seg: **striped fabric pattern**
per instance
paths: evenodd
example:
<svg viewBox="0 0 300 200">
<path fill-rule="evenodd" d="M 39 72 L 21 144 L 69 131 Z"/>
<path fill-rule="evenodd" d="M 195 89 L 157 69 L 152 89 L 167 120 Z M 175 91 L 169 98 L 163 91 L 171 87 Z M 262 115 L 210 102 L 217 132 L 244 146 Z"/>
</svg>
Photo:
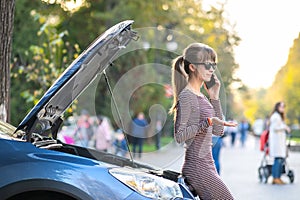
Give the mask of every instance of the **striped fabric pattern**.
<svg viewBox="0 0 300 200">
<path fill-rule="evenodd" d="M 221 125 L 217 125 L 209 126 L 206 118 L 215 116 L 222 119 L 222 110 L 219 100 L 209 100 L 205 97 L 198 96 L 185 87 L 179 95 L 177 107 L 177 116 L 175 122 L 174 138 L 179 143 L 185 143 L 186 147 L 185 157 L 185 161 L 182 168 L 182 173 L 186 180 L 193 188 L 202 200 L 216 199 L 221 200 L 221 199 L 228 200 L 234 199 L 231 193 L 219 176 L 216 170 L 212 156 L 212 134 L 220 136 L 224 134 L 224 127 Z"/>
</svg>

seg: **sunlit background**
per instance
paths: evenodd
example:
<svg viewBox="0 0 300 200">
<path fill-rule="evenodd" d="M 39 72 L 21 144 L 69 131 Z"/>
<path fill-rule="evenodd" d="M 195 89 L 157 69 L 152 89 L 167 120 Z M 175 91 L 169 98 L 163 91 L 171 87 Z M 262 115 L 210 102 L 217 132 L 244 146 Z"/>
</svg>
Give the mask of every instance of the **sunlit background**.
<svg viewBox="0 0 300 200">
<path fill-rule="evenodd" d="M 276 101 L 285 100 L 287 107 L 287 124 L 299 124 L 300 118 L 300 110 L 298 88 L 300 84 L 300 69 L 298 56 L 300 23 L 299 1 L 293 0 L 184 0 L 159 0 L 155 3 L 138 1 L 125 1 L 58 0 L 42 0 L 35 3 L 25 1 L 17 1 L 16 18 L 13 53 L 14 59 L 12 70 L 12 93 L 20 93 L 22 98 L 28 102 L 28 106 L 19 107 L 19 99 L 12 96 L 12 116 L 21 113 L 26 113 L 39 99 L 46 90 L 71 62 L 98 36 L 111 26 L 123 20 L 130 19 L 134 20 L 133 28 L 140 31 L 141 35 L 138 44 L 142 46 L 136 53 L 128 52 L 126 59 L 120 58 L 115 63 L 121 65 L 113 70 L 112 77 L 116 80 L 120 79 L 119 75 L 125 72 L 128 68 L 148 63 L 157 63 L 170 67 L 171 60 L 181 54 L 184 47 L 191 42 L 203 42 L 212 46 L 219 53 L 218 74 L 222 80 L 225 95 L 221 97 L 226 118 L 246 119 L 252 123 L 257 119 L 263 119 L 270 114 Z M 149 111 L 149 104 L 156 103 L 163 104 L 166 111 L 170 108 L 172 100 L 172 93 L 165 98 L 163 88 L 170 88 L 170 81 L 160 74 L 156 75 L 165 82 L 156 88 L 152 87 L 145 88 L 144 94 L 137 92 L 133 98 L 143 97 L 147 94 L 147 101 L 140 101 L 131 107 L 132 113 L 142 109 L 147 115 Z M 111 104 L 104 83 L 96 89 L 105 95 L 100 95 L 94 102 L 96 110 L 112 118 L 110 109 L 105 106 Z M 80 108 L 76 104 L 66 111 L 71 114 L 80 112 Z M 21 88 L 26 84 L 20 84 L 20 78 L 24 78 L 27 83 L 31 83 L 31 88 Z M 18 124 L 23 115 L 12 119 L 14 124 Z M 143 32 L 139 29 L 152 26 L 151 31 Z M 137 12 L 141 8 L 145 12 Z M 152 74 L 149 70 L 144 74 Z M 23 35 L 29 35 L 24 40 Z M 170 125 L 172 120 L 170 116 Z"/>
<path fill-rule="evenodd" d="M 237 77 L 241 78 L 245 84 L 252 88 L 264 87 L 265 88 L 270 87 L 276 74 L 281 67 L 286 64 L 290 48 L 292 47 L 294 39 L 298 37 L 300 29 L 300 11 L 299 13 L 300 2 L 296 0 L 278 0 L 274 1 L 270 0 L 202 0 L 208 6 L 218 6 L 220 2 L 225 3 L 225 10 L 229 20 L 234 24 L 236 24 L 235 29 L 241 38 L 240 45 L 235 49 L 236 61 L 240 64 L 240 68 L 237 73 Z"/>
<path fill-rule="evenodd" d="M 300 26 L 300 13 L 298 9 L 300 6 L 300 2 L 295 0 L 280 0 L 276 1 L 268 0 L 246 0 L 242 1 L 238 0 L 203 0 L 203 8 L 209 10 L 212 5 L 220 9 L 221 4 L 224 4 L 225 16 L 235 27 L 235 29 L 241 39 L 240 45 L 235 48 L 236 61 L 240 64 L 240 68 L 235 75 L 242 80 L 244 84 L 251 88 L 266 88 L 270 87 L 274 80 L 275 75 L 278 71 L 287 61 L 289 50 L 293 44 L 293 40 L 299 36 Z M 62 2 L 63 7 L 74 12 L 84 5 L 85 1 L 79 0 Z M 55 1 L 44 0 L 54 4 Z"/>
</svg>

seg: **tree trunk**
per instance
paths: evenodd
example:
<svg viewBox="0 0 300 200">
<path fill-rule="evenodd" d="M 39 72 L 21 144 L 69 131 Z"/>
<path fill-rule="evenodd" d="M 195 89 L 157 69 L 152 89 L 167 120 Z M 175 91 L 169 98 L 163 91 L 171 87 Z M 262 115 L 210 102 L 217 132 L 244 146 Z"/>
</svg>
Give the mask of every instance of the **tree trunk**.
<svg viewBox="0 0 300 200">
<path fill-rule="evenodd" d="M 13 24 L 14 20 L 15 0 L 1 0 L 0 3 L 0 60 L 0 120 L 5 121 L 9 121 L 10 117 L 9 114 L 10 102 L 9 104 L 10 90 L 10 64 L 12 43 Z"/>
</svg>

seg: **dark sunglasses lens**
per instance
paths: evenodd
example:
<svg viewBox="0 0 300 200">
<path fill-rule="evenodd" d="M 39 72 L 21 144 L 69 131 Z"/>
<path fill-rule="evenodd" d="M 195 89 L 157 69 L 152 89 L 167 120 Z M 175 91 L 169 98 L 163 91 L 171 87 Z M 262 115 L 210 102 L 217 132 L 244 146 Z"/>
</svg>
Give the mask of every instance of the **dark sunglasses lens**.
<svg viewBox="0 0 300 200">
<path fill-rule="evenodd" d="M 214 63 L 205 63 L 204 65 L 206 70 L 210 70 L 212 68 L 214 71 L 216 68 L 216 64 Z"/>
</svg>

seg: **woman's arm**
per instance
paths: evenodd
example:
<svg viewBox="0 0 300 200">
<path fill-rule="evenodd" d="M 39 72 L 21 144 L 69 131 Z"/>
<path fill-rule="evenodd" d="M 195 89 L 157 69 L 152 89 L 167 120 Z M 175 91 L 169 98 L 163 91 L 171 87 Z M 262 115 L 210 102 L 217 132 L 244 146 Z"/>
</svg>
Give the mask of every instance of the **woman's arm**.
<svg viewBox="0 0 300 200">
<path fill-rule="evenodd" d="M 221 100 L 210 99 L 210 101 L 214 109 L 215 113 L 215 117 L 220 118 L 218 119 L 223 120 L 223 115 L 221 106 L 220 101 Z M 213 134 L 218 136 L 222 136 L 224 133 L 224 124 L 213 123 L 212 135 Z"/>
</svg>

